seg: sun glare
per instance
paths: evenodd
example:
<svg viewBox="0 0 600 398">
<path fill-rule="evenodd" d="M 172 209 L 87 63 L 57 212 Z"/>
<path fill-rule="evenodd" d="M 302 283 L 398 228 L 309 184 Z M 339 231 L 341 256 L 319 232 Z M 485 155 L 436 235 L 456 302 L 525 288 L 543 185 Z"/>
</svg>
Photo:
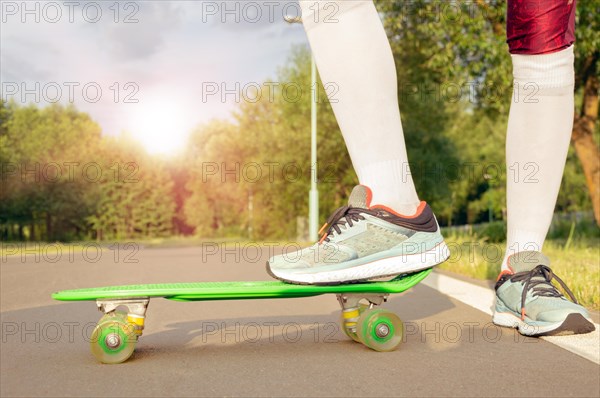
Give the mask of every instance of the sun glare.
<svg viewBox="0 0 600 398">
<path fill-rule="evenodd" d="M 175 154 L 184 148 L 190 128 L 189 121 L 181 107 L 171 103 L 156 103 L 151 105 L 141 104 L 137 111 L 132 119 L 131 133 L 144 147 L 150 154 L 165 154 L 170 155 Z"/>
</svg>

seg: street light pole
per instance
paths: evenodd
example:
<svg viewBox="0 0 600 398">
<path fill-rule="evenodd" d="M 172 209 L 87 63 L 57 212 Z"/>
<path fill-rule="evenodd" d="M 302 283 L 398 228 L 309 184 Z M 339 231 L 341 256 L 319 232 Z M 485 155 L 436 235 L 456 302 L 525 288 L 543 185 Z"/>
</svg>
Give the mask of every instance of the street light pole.
<svg viewBox="0 0 600 398">
<path fill-rule="evenodd" d="M 314 56 L 311 51 L 311 128 L 311 185 L 309 193 L 309 240 L 314 241 L 318 240 L 319 204 L 319 196 L 317 184 L 317 71 Z M 285 16 L 284 20 L 291 24 L 298 23 L 302 23 L 301 17 L 297 16 Z"/>
<path fill-rule="evenodd" d="M 310 241 L 315 241 L 318 239 L 319 205 L 319 194 L 317 186 L 317 88 L 317 71 L 314 56 L 311 52 L 311 84 L 312 90 L 311 113 L 311 188 L 309 194 L 309 233 Z"/>
</svg>

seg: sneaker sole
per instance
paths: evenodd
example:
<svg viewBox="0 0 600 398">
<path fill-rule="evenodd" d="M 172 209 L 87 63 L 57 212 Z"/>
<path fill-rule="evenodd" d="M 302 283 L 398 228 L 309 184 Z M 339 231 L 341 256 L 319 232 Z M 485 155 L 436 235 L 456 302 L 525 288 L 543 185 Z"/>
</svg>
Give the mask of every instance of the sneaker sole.
<svg viewBox="0 0 600 398">
<path fill-rule="evenodd" d="M 571 313 L 561 322 L 552 323 L 547 325 L 532 325 L 527 323 L 511 313 L 503 312 L 496 312 L 493 316 L 493 323 L 499 326 L 515 328 L 523 335 L 532 337 L 537 336 L 555 336 L 581 334 L 589 333 L 595 330 L 594 324 L 582 315 L 578 313 Z"/>
<path fill-rule="evenodd" d="M 450 252 L 444 241 L 432 249 L 425 252 L 387 258 L 349 268 L 331 271 L 301 274 L 303 273 L 289 273 L 279 270 L 273 270 L 267 261 L 267 271 L 272 277 L 285 282 L 295 284 L 306 284 L 331 285 L 349 283 L 355 283 L 372 279 L 394 276 L 402 274 L 412 273 L 433 267 L 449 259 Z"/>
</svg>

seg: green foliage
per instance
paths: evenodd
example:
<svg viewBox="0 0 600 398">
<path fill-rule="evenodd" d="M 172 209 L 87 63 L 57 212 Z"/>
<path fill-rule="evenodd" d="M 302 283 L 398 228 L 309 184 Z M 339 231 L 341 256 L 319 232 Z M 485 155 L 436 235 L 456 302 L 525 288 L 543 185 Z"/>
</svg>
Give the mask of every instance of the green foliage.
<svg viewBox="0 0 600 398">
<path fill-rule="evenodd" d="M 577 7 L 576 34 L 576 43 L 575 47 L 576 55 L 576 70 L 582 70 L 586 67 L 585 63 L 589 61 L 589 57 L 595 54 L 597 59 L 600 52 L 600 3 L 596 0 L 585 0 L 578 2 Z M 577 84 L 576 89 L 580 88 L 583 82 L 581 75 L 576 75 L 577 79 Z M 600 74 L 600 63 L 597 62 L 595 74 Z"/>
<path fill-rule="evenodd" d="M 172 196 L 173 182 L 170 174 L 163 163 L 148 157 L 138 145 L 126 136 L 115 138 L 106 137 L 102 142 L 95 157 L 102 170 L 109 171 L 94 185 L 96 211 L 87 219 L 98 239 L 128 239 L 142 237 L 157 237 L 168 236 L 173 233 L 173 220 L 175 213 L 175 202 Z"/>
<path fill-rule="evenodd" d="M 191 165 L 191 177 L 187 185 L 190 195 L 185 204 L 186 222 L 194 227 L 196 234 L 203 236 L 240 236 L 254 238 L 283 238 L 294 237 L 296 232 L 296 217 L 308 215 L 308 192 L 310 184 L 310 116 L 311 96 L 310 75 L 310 56 L 306 48 L 298 47 L 293 50 L 288 64 L 279 70 L 277 78 L 265 85 L 258 101 L 244 101 L 235 114 L 235 123 L 219 121 L 200 127 L 192 136 L 185 162 Z M 319 84 L 318 155 L 318 178 L 321 191 L 327 194 L 321 196 L 320 207 L 322 218 L 345 201 L 356 180 L 343 140 L 321 84 Z M 268 87 L 274 87 L 272 96 Z"/>
<path fill-rule="evenodd" d="M 174 205 L 171 195 L 172 183 L 169 173 L 157 162 L 151 159 L 130 142 L 113 143 L 111 139 L 101 136 L 99 127 L 87 114 L 79 112 L 73 107 L 56 105 L 40 108 L 33 106 L 21 107 L 3 102 L 0 111 L 2 116 L 1 129 L 2 192 L 0 198 L 0 234 L 4 240 L 68 240 L 96 238 L 131 238 L 141 236 L 162 236 L 171 234 Z"/>
<path fill-rule="evenodd" d="M 592 215 L 587 215 L 583 214 L 583 216 L 579 218 L 574 217 L 572 218 L 559 218 L 553 221 L 548 235 L 548 239 L 552 239 L 561 242 L 565 242 L 570 238 L 578 241 L 593 238 L 600 238 L 600 230 L 595 223 Z"/>
<path fill-rule="evenodd" d="M 486 221 L 503 219 L 506 213 L 505 190 L 507 172 L 504 157 L 505 134 L 512 89 L 512 78 L 510 58 L 505 40 L 505 23 L 506 1 L 438 2 L 419 0 L 408 2 L 394 2 L 382 0 L 376 2 L 384 17 L 384 23 L 398 65 L 399 96 L 408 151 L 418 191 L 434 208 L 441 224 L 448 225 Z M 600 49 L 600 13 L 597 0 L 578 3 L 576 59 L 576 76 L 582 75 L 586 57 Z M 592 208 L 580 163 L 571 148 L 566 165 L 563 186 L 557 202 L 557 211 L 568 212 Z"/>
<path fill-rule="evenodd" d="M 454 4 L 421 0 L 409 3 L 381 1 L 377 3 L 384 16 L 384 22 L 398 66 L 399 96 L 409 157 L 417 189 L 436 211 L 440 223 L 447 225 L 475 222 L 486 217 L 491 210 L 495 218 L 501 218 L 505 210 L 504 140 L 511 85 L 510 62 L 504 38 L 499 36 L 497 30 L 503 29 L 505 6 L 502 2 L 488 9 L 473 2 L 461 2 Z"/>
<path fill-rule="evenodd" d="M 3 123 L 3 143 L 6 149 L 2 156 L 2 178 L 3 190 L 0 208 L 0 221 L 5 227 L 2 234 L 9 238 L 14 234 L 22 239 L 24 234 L 23 228 L 27 226 L 30 237 L 46 237 L 52 240 L 58 239 L 66 240 L 71 238 L 84 228 L 82 221 L 92 211 L 87 193 L 85 182 L 75 174 L 77 166 L 85 163 L 90 148 L 87 143 L 92 147 L 97 143 L 100 137 L 100 129 L 87 115 L 76 111 L 73 107 L 63 107 L 55 105 L 41 109 L 31 106 L 21 108 L 9 103 L 10 115 Z M 16 232 L 12 229 L 16 225 Z"/>
</svg>

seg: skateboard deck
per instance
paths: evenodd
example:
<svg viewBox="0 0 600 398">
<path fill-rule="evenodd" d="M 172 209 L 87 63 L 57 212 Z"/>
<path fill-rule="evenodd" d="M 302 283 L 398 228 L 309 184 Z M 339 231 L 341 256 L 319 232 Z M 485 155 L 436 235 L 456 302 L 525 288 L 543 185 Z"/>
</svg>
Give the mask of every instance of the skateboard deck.
<svg viewBox="0 0 600 398">
<path fill-rule="evenodd" d="M 59 291 L 51 295 L 53 299 L 63 301 L 79 301 L 105 299 L 119 299 L 145 297 L 150 298 L 162 297 L 167 299 L 179 301 L 230 300 L 245 299 L 278 298 L 291 298 L 315 296 L 330 293 L 400 293 L 410 288 L 418 283 L 430 273 L 432 269 L 427 269 L 416 273 L 400 276 L 385 282 L 370 281 L 359 283 L 331 285 L 298 285 L 275 281 L 252 281 L 246 282 L 240 281 L 218 282 L 176 283 L 113 286 Z"/>
<path fill-rule="evenodd" d="M 395 314 L 382 308 L 373 308 L 385 302 L 390 294 L 404 292 L 419 283 L 431 272 L 431 268 L 409 274 L 398 276 L 389 281 L 368 281 L 357 283 L 333 285 L 297 285 L 276 281 L 241 281 L 219 282 L 174 283 L 111 286 L 60 291 L 52 294 L 52 298 L 63 301 L 96 301 L 97 308 L 104 313 L 91 335 L 90 344 L 92 352 L 99 361 L 105 363 L 120 363 L 128 359 L 133 353 L 135 346 L 143 331 L 145 316 L 150 299 L 163 298 L 176 301 L 195 301 L 294 298 L 315 296 L 335 293 L 342 309 L 341 327 L 345 334 L 353 340 L 377 351 L 392 351 L 401 343 L 404 329 L 401 319 Z"/>
</svg>

